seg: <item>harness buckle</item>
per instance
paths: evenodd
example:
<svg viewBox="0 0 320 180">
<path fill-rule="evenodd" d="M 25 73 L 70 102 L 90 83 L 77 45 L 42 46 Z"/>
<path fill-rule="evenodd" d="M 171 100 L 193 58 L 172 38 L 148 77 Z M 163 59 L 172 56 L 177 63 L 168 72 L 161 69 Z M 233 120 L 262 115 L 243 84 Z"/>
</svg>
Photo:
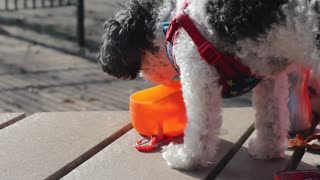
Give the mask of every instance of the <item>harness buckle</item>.
<svg viewBox="0 0 320 180">
<path fill-rule="evenodd" d="M 215 63 L 220 59 L 221 59 L 222 56 L 217 49 L 214 48 L 210 43 L 206 42 L 202 44 L 198 49 L 199 52 L 201 57 L 210 65 L 214 64 Z"/>
</svg>

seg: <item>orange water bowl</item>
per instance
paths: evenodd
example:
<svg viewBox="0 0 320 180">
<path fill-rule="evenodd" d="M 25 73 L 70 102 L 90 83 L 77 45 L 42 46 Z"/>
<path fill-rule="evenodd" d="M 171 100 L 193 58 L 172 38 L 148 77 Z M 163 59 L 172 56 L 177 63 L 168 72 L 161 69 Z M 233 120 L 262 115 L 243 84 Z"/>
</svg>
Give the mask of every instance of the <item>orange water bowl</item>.
<svg viewBox="0 0 320 180">
<path fill-rule="evenodd" d="M 130 96 L 130 102 L 129 106 L 131 119 L 133 126 L 140 134 L 147 136 L 151 136 L 153 135 L 162 137 L 163 136 L 174 137 L 183 134 L 184 129 L 186 125 L 186 111 L 182 96 L 181 85 L 179 81 L 175 81 L 168 85 L 159 85 L 151 88 L 136 92 Z"/>
</svg>

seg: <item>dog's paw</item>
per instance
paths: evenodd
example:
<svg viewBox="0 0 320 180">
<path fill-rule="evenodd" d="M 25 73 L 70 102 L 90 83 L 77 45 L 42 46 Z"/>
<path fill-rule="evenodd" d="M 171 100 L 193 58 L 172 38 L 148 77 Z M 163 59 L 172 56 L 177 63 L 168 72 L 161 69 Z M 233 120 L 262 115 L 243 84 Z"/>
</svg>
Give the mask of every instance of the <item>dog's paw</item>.
<svg viewBox="0 0 320 180">
<path fill-rule="evenodd" d="M 184 148 L 183 144 L 179 144 L 179 145 L 171 143 L 165 148 L 163 153 L 162 154 L 163 158 L 167 161 L 168 166 L 172 167 L 171 168 L 183 170 L 192 170 L 207 166 L 207 162 L 201 162 L 201 159 L 194 157 L 194 153 L 186 148 Z"/>
<path fill-rule="evenodd" d="M 285 156 L 285 152 L 286 146 L 283 144 L 285 143 L 277 143 L 280 145 L 275 146 L 274 143 L 269 143 L 265 141 L 262 141 L 255 137 L 255 138 L 250 139 L 249 144 L 249 154 L 255 158 L 257 159 L 268 160 L 273 159 L 282 158 Z"/>
</svg>

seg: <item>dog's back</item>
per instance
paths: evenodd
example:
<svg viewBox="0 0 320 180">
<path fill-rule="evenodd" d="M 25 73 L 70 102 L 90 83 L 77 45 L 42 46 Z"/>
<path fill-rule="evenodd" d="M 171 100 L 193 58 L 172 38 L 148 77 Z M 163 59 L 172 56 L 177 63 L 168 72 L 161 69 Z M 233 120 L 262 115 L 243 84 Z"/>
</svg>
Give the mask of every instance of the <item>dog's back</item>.
<svg viewBox="0 0 320 180">
<path fill-rule="evenodd" d="M 208 22 L 211 27 L 215 29 L 221 39 L 229 44 L 233 44 L 242 39 L 249 38 L 255 39 L 259 36 L 261 36 L 271 29 L 271 25 L 275 24 L 279 24 L 285 20 L 285 16 L 282 11 L 282 7 L 288 0 L 233 0 L 209 0 L 206 7 L 206 11 L 208 15 Z"/>
</svg>

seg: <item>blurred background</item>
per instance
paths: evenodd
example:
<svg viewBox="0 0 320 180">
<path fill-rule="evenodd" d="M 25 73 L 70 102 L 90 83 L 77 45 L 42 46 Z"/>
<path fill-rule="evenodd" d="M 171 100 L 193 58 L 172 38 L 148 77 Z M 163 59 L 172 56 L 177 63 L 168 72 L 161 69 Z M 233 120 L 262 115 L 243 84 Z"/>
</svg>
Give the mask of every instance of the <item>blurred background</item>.
<svg viewBox="0 0 320 180">
<path fill-rule="evenodd" d="M 107 18 L 111 17 L 116 10 L 120 8 L 121 4 L 125 4 L 125 0 L 9 0 L 0 0 L 0 112 L 23 112 L 30 113 L 46 111 L 73 111 L 118 110 L 127 110 L 129 97 L 133 92 L 153 86 L 140 78 L 136 80 L 127 81 L 119 80 L 109 76 L 101 71 L 96 61 L 103 29 L 103 23 Z M 232 106 L 251 106 L 250 94 L 233 100 Z M 226 100 L 225 106 L 229 106 L 230 100 Z"/>
</svg>

